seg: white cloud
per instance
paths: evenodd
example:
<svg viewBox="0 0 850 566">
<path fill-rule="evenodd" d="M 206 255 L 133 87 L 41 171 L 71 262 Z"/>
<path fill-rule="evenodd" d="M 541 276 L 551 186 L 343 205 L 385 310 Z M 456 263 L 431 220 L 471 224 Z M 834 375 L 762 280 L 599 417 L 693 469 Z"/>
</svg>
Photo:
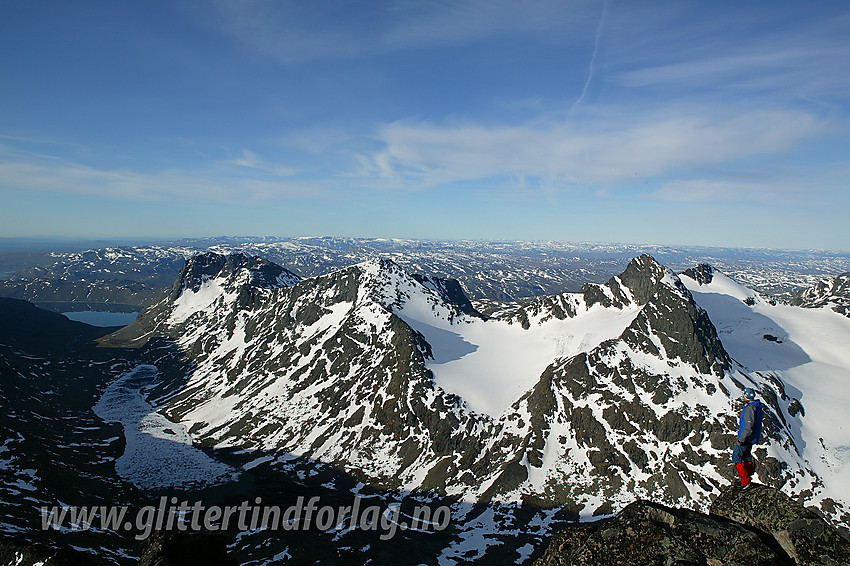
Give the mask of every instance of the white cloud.
<svg viewBox="0 0 850 566">
<path fill-rule="evenodd" d="M 366 165 L 364 173 L 419 186 L 428 186 L 446 182 L 497 177 L 537 177 L 570 185 L 593 186 L 631 182 L 636 175 L 644 178 L 669 176 L 681 171 L 717 166 L 756 156 L 785 152 L 800 140 L 816 134 L 822 126 L 817 118 L 803 111 L 784 109 L 729 112 L 720 114 L 711 108 L 677 109 L 629 120 L 621 111 L 606 117 L 600 111 L 594 118 L 578 123 L 563 120 L 544 124 L 489 127 L 477 124 L 443 125 L 405 121 L 388 124 L 379 130 L 377 138 L 385 147 L 362 160 Z"/>
</svg>

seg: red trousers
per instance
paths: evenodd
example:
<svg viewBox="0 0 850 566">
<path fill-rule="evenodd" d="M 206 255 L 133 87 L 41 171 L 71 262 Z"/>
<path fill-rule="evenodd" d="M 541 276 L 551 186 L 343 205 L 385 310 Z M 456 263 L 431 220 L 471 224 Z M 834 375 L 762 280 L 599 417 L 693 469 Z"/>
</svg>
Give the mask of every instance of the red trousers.
<svg viewBox="0 0 850 566">
<path fill-rule="evenodd" d="M 752 476 L 754 472 L 754 463 L 752 460 L 736 464 L 736 468 L 741 479 L 741 483 L 742 487 L 747 486 L 752 480 Z"/>
</svg>

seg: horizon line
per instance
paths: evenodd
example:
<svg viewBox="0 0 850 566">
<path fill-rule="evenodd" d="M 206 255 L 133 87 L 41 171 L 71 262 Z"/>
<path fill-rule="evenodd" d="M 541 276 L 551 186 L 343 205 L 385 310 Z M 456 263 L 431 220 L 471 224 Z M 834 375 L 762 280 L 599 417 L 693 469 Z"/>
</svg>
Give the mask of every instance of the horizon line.
<svg viewBox="0 0 850 566">
<path fill-rule="evenodd" d="M 850 255 L 850 249 L 826 248 L 796 248 L 706 244 L 658 243 L 614 241 L 570 240 L 552 239 L 441 238 L 405 237 L 382 236 L 376 237 L 330 235 L 313 236 L 305 235 L 301 236 L 255 235 L 234 235 L 163 237 L 148 236 L 104 237 L 43 235 L 33 236 L 0 236 L 0 244 L 17 242 L 23 244 L 30 242 L 42 246 L 54 243 L 59 244 L 94 244 L 101 243 L 108 247 L 133 247 L 139 245 L 156 245 L 173 244 L 179 241 L 196 241 L 220 239 L 271 239 L 280 241 L 291 240 L 332 240 L 419 242 L 447 243 L 458 242 L 472 242 L 490 244 L 508 243 L 527 244 L 597 245 L 696 249 L 740 250 L 784 252 L 812 252 L 846 254 Z"/>
</svg>

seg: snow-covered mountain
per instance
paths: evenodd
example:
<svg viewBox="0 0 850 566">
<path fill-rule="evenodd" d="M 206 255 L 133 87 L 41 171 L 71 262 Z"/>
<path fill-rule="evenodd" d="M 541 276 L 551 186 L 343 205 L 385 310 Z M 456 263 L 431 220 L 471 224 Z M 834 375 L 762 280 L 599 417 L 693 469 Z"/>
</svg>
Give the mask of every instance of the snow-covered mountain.
<svg viewBox="0 0 850 566">
<path fill-rule="evenodd" d="M 773 305 L 704 265 L 680 277 L 645 254 L 603 285 L 587 284 L 582 291 L 538 298 L 496 319 L 478 314 L 454 281 L 408 274 L 394 262 L 377 258 L 327 274 L 301 280 L 268 262 L 236 255 L 207 254 L 190 258 L 167 298 L 143 312 L 137 322 L 109 338 L 111 343 L 140 345 L 155 335 L 173 340 L 191 363 L 163 368 L 163 378 L 149 398 L 162 414 L 184 426 L 199 444 L 261 451 L 269 465 L 298 456 L 332 464 L 375 485 L 404 490 L 431 490 L 469 501 L 531 502 L 544 506 L 564 506 L 581 517 L 610 513 L 638 497 L 707 509 L 712 495 L 733 476 L 729 460 L 736 420 L 732 404 L 746 385 L 757 388 L 767 406 L 767 442 L 756 449 L 758 479 L 819 505 L 836 520 L 847 522 L 850 493 L 841 479 L 847 460 L 838 417 L 830 431 L 824 429 L 841 399 L 822 397 L 821 375 L 827 375 L 830 387 L 850 383 L 850 361 L 842 352 L 850 334 L 848 320 L 832 312 Z M 828 342 L 812 337 L 812 331 L 831 332 Z"/>
<path fill-rule="evenodd" d="M 809 308 L 827 307 L 850 318 L 850 273 L 844 273 L 834 278 L 824 278 L 810 287 L 801 291 L 792 297 L 790 304 Z"/>
</svg>

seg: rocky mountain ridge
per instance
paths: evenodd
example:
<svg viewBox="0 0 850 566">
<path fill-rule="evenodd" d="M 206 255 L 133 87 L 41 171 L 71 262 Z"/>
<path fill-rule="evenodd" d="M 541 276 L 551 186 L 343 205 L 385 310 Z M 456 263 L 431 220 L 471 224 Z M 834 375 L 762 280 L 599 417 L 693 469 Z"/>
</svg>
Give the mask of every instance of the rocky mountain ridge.
<svg viewBox="0 0 850 566">
<path fill-rule="evenodd" d="M 158 378 L 138 391 L 171 431 L 185 430 L 206 453 L 262 483 L 262 490 L 248 493 L 289 505 L 296 494 L 315 493 L 343 505 L 355 494 L 413 505 L 433 501 L 452 506 L 452 524 L 448 532 L 382 545 L 365 533 L 242 533 L 228 540 L 229 550 L 246 562 L 286 554 L 308 559 L 319 545 L 329 563 L 359 563 L 368 546 L 370 559 L 390 554 L 419 563 L 527 561 L 555 525 L 613 515 L 643 497 L 656 507 L 633 515 L 630 525 L 676 523 L 675 507 L 708 512 L 735 474 L 728 462 L 738 412 L 731 406 L 743 386 L 755 386 L 766 406 L 765 442 L 755 448 L 758 480 L 820 509 L 835 524 L 849 523 L 842 479 L 842 391 L 850 365 L 837 345 L 848 336 L 847 319 L 830 310 L 775 305 L 709 266 L 700 266 L 677 275 L 649 256 L 636 257 L 622 273 L 576 292 L 542 297 L 487 317 L 476 311 L 457 281 L 407 273 L 400 265 L 380 258 L 305 280 L 265 260 L 241 255 L 204 254 L 189 259 L 165 296 L 133 323 L 101 342 L 135 348 L 73 353 L 81 346 L 58 335 L 55 352 L 39 355 L 30 343 L 0 335 L 3 385 L 0 396 L 8 432 L 0 447 L 0 475 L 8 479 L 0 493 L 6 506 L 2 529 L 24 538 L 32 503 L 120 501 L 144 504 L 152 496 L 114 463 L 126 446 L 120 425 L 102 422 L 90 409 L 107 384 L 142 364 L 156 366 Z M 33 534 L 42 537 L 55 536 L 119 564 L 129 563 L 124 532 Z M 37 346 L 41 330 L 12 324 L 6 330 L 27 330 Z M 242 480 L 210 489 L 241 490 Z M 85 328 L 60 319 L 73 336 Z M 86 471 L 72 483 L 68 470 Z M 415 561 L 404 548 L 418 548 Z"/>
<path fill-rule="evenodd" d="M 646 255 L 633 260 L 624 272 L 602 285 L 587 285 L 581 294 L 565 294 L 532 301 L 499 320 L 484 320 L 450 285 L 410 276 L 392 261 L 376 260 L 289 285 L 255 285 L 245 258 L 232 261 L 244 266 L 239 277 L 210 269 L 203 284 L 176 282 L 171 295 L 109 340 L 124 345 L 157 334 L 175 341 L 193 365 L 186 375 L 167 375 L 151 397 L 162 413 L 186 426 L 201 444 L 217 447 L 256 448 L 328 462 L 384 488 L 430 491 L 473 501 L 525 501 L 569 507 L 579 517 L 610 513 L 638 496 L 706 510 L 710 497 L 733 476 L 727 461 L 735 418 L 730 405 L 745 385 L 772 392 L 776 384 L 762 374 L 749 374 L 731 360 L 708 317 L 676 274 Z M 446 372 L 451 365 L 474 359 L 494 332 L 508 332 L 518 346 L 539 332 L 547 353 L 537 362 L 541 372 L 518 379 L 528 387 L 501 404 L 486 402 L 493 385 L 468 386 L 474 375 Z M 804 464 L 793 431 L 802 415 L 791 413 L 789 402 L 767 395 L 767 447 L 757 449 L 760 481 L 795 489 L 818 482 Z M 229 260 L 209 253 L 194 262 L 222 266 Z"/>
</svg>

